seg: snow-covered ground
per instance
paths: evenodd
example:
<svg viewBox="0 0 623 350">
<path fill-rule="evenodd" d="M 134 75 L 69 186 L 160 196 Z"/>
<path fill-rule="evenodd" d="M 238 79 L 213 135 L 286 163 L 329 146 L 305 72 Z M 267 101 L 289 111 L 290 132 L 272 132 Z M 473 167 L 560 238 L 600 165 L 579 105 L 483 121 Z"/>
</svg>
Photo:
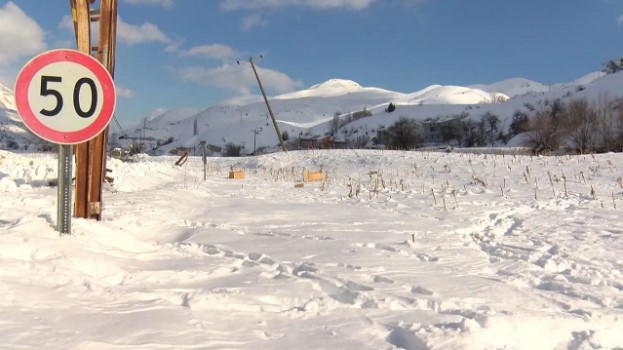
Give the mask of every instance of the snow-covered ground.
<svg viewBox="0 0 623 350">
<path fill-rule="evenodd" d="M 204 183 L 202 158 L 192 157 L 183 167 L 174 167 L 175 157 L 141 157 L 134 164 L 109 160 L 115 186 L 106 188 L 103 221 L 74 219 L 72 236 L 56 233 L 56 189 L 46 185 L 56 174 L 55 155 L 0 153 L 0 349 L 532 349 L 623 349 L 623 178 L 623 154 L 547 157 L 443 153 L 335 150 L 281 153 L 249 158 L 210 158 Z M 298 187 L 304 169 L 324 171 L 326 180 Z M 230 168 L 245 170 L 245 179 L 227 179 Z"/>
</svg>

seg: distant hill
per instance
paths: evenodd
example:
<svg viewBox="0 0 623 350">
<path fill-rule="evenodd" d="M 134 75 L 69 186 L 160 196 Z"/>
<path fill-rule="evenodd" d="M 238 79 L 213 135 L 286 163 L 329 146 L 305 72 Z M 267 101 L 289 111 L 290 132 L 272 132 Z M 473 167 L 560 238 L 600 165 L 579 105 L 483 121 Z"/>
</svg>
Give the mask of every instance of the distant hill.
<svg viewBox="0 0 623 350">
<path fill-rule="evenodd" d="M 0 108 L 5 109 L 14 110 L 16 109 L 15 104 L 13 92 L 9 88 L 4 86 L 0 83 Z"/>
<path fill-rule="evenodd" d="M 13 91 L 8 88 L 0 84 L 0 149 L 27 150 L 29 149 L 34 150 L 38 148 L 41 149 L 43 145 L 48 143 L 40 140 L 25 128 L 16 110 Z"/>
<path fill-rule="evenodd" d="M 521 78 L 514 78 L 487 85 L 481 84 L 466 87 L 433 85 L 412 93 L 402 93 L 374 87 L 364 87 L 352 80 L 332 79 L 296 92 L 269 97 L 270 102 L 281 132 L 292 138 L 311 138 L 329 135 L 337 122 L 340 127 L 334 137 L 343 140 L 365 137 L 371 139 L 382 129 L 402 117 L 412 118 L 418 121 L 434 120 L 464 113 L 475 119 L 488 112 L 500 116 L 502 128 L 508 128 L 513 115 L 517 110 L 529 113 L 528 109 L 558 98 L 565 100 L 584 97 L 596 102 L 604 94 L 614 97 L 623 96 L 623 76 L 619 74 L 605 76 L 595 71 L 569 83 L 548 85 Z M 252 153 L 254 144 L 256 148 L 266 147 L 270 150 L 277 150 L 278 139 L 265 105 L 261 96 L 244 96 L 231 99 L 201 110 L 183 109 L 159 111 L 145 118 L 141 124 L 127 129 L 133 137 L 146 136 L 151 148 L 166 140 L 172 142 L 158 148 L 165 152 L 177 147 L 193 147 L 202 141 L 222 147 L 229 143 L 241 145 L 244 152 Z M 385 110 L 390 102 L 398 108 L 390 114 Z M 366 116 L 360 119 L 364 111 Z"/>
<path fill-rule="evenodd" d="M 484 113 L 492 113 L 500 118 L 502 128 L 506 131 L 516 111 L 530 112 L 529 110 L 557 99 L 565 101 L 576 98 L 585 98 L 596 102 L 604 96 L 615 97 L 623 96 L 623 73 L 607 75 L 596 71 L 568 83 L 548 85 L 521 78 L 513 78 L 490 84 L 478 84 L 465 87 L 433 85 L 412 93 L 402 93 L 375 87 L 364 87 L 352 80 L 332 79 L 299 91 L 268 97 L 280 130 L 288 138 L 318 138 L 334 133 L 336 140 L 373 139 L 380 130 L 392 124 L 403 116 L 421 122 L 428 120 L 438 120 L 462 114 L 478 121 Z M 243 153 L 251 153 L 256 148 L 265 148 L 269 151 L 277 150 L 278 139 L 264 102 L 261 96 L 239 96 L 202 109 L 186 108 L 154 111 L 135 124 L 124 126 L 124 130 L 119 130 L 116 125 L 111 125 L 111 146 L 124 146 L 141 140 L 151 149 L 156 148 L 165 153 L 177 147 L 193 147 L 204 141 L 214 146 L 223 147 L 227 144 L 241 145 Z M 0 147 L 7 148 L 6 139 L 33 144 L 32 135 L 25 132 L 15 112 L 12 93 L 7 87 L 0 87 L 0 126 L 5 140 L 0 142 Z M 390 102 L 396 106 L 396 110 L 389 114 L 386 110 Z"/>
</svg>

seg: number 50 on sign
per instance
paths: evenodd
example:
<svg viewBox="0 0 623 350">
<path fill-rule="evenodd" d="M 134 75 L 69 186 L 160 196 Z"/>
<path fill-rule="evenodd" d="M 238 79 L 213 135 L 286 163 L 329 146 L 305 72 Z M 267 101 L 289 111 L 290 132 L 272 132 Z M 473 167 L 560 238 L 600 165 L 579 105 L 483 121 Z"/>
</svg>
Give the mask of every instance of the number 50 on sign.
<svg viewBox="0 0 623 350">
<path fill-rule="evenodd" d="M 21 70 L 15 83 L 15 97 L 17 109 L 25 125 L 36 135 L 48 141 L 59 144 L 74 144 L 84 142 L 98 135 L 108 124 L 113 114 L 116 100 L 115 88 L 111 76 L 102 64 L 92 57 L 76 50 L 53 50 L 42 53 L 30 60 Z"/>
</svg>

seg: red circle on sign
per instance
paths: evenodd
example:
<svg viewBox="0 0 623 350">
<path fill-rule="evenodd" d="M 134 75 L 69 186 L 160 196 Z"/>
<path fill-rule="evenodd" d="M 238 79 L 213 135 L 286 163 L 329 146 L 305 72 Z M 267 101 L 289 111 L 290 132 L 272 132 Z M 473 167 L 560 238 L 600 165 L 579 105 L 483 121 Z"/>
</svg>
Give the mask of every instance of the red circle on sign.
<svg viewBox="0 0 623 350">
<path fill-rule="evenodd" d="M 85 142 L 93 138 L 106 128 L 112 117 L 115 108 L 116 94 L 113 80 L 109 73 L 101 63 L 91 56 L 75 50 L 61 49 L 44 52 L 34 57 L 24 66 L 18 75 L 15 85 L 15 96 L 16 108 L 24 123 L 32 132 L 41 138 L 56 144 L 75 144 Z M 60 131 L 46 125 L 37 117 L 30 104 L 28 93 L 30 84 L 34 76 L 45 67 L 56 62 L 65 62 L 74 63 L 84 67 L 94 74 L 102 89 L 102 106 L 100 112 L 94 118 L 92 122 L 82 129 L 71 131 Z"/>
</svg>

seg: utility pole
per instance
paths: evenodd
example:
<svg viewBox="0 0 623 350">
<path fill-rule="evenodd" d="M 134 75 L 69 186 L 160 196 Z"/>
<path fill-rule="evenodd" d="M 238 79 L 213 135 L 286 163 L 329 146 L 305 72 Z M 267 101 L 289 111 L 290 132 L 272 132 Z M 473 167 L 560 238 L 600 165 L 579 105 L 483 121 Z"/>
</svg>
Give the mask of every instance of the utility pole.
<svg viewBox="0 0 623 350">
<path fill-rule="evenodd" d="M 250 56 L 249 60 L 256 78 L 265 102 L 273 123 L 275 129 L 278 137 L 281 149 L 283 152 L 287 152 L 282 136 L 275 118 L 271 107 L 268 100 L 256 69 L 251 56 Z"/>
<path fill-rule="evenodd" d="M 200 140 L 200 144 L 202 152 L 203 170 L 204 183 L 207 179 L 207 164 L 206 145 L 207 141 L 202 140 L 201 142 Z"/>
<path fill-rule="evenodd" d="M 259 129 L 257 128 L 251 131 L 254 133 L 253 154 L 256 155 L 256 137 L 262 130 L 262 128 L 260 126 Z"/>
</svg>

